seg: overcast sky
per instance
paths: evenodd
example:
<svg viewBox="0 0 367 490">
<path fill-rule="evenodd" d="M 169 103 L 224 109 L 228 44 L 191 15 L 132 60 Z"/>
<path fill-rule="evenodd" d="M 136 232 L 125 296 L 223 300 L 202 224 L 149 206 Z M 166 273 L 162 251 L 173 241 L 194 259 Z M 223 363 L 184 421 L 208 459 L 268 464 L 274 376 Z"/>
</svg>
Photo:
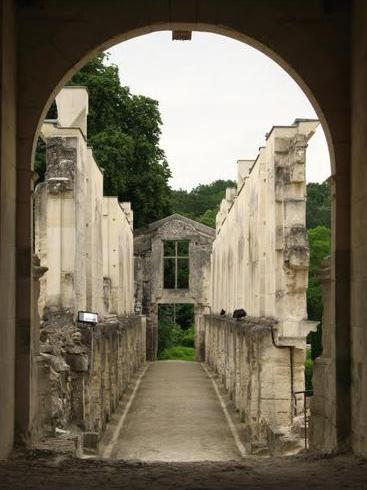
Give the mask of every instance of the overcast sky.
<svg viewBox="0 0 367 490">
<path fill-rule="evenodd" d="M 166 153 L 173 176 L 171 183 L 173 188 L 190 189 L 201 183 L 208 183 L 218 179 L 236 179 L 236 160 L 256 158 L 259 146 L 264 145 L 265 135 L 273 125 L 289 125 L 297 118 L 317 118 L 309 101 L 302 91 L 284 70 L 262 53 L 240 42 L 218 35 L 194 32 L 192 42 L 171 41 L 171 32 L 159 32 L 136 38 L 122 43 L 110 49 L 111 61 L 119 66 L 121 82 L 129 87 L 133 93 L 149 96 L 158 100 L 163 122 L 161 144 Z M 321 182 L 330 175 L 330 163 L 326 142 L 320 126 L 309 144 L 307 159 L 307 180 Z"/>
</svg>

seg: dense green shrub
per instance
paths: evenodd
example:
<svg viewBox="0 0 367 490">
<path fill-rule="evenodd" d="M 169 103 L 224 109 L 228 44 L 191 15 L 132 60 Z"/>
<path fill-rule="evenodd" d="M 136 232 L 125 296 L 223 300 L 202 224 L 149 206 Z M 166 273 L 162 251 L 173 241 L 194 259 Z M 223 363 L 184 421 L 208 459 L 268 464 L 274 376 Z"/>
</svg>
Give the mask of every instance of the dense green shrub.
<svg viewBox="0 0 367 490">
<path fill-rule="evenodd" d="M 190 328 L 185 331 L 184 331 L 181 343 L 182 343 L 182 345 L 186 347 L 190 347 L 194 348 L 195 346 L 195 333 L 194 326 L 191 326 Z"/>
<path fill-rule="evenodd" d="M 195 350 L 193 347 L 177 346 L 172 347 L 168 348 L 161 352 L 159 356 L 159 360 L 176 360 L 195 361 Z"/>
<path fill-rule="evenodd" d="M 167 319 L 166 315 L 162 315 L 159 321 L 158 336 L 158 359 L 163 360 L 175 359 L 190 360 L 194 360 L 195 356 L 195 333 L 194 326 L 185 329 Z"/>
<path fill-rule="evenodd" d="M 159 324 L 158 333 L 158 355 L 165 350 L 174 346 L 183 345 L 183 340 L 185 333 L 179 325 L 169 322 L 165 320 L 160 320 Z"/>
</svg>

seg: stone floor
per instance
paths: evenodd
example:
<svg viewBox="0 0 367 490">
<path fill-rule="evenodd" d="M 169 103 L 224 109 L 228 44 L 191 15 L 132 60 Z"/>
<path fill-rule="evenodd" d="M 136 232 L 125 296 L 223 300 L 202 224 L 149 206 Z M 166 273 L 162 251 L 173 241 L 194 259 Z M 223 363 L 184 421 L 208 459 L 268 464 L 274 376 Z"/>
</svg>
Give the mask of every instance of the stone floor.
<svg viewBox="0 0 367 490">
<path fill-rule="evenodd" d="M 115 459 L 149 461 L 183 462 L 240 460 L 240 453 L 222 408 L 218 397 L 210 380 L 199 363 L 180 361 L 159 361 L 149 365 L 132 400 L 129 410 L 114 417 L 115 423 L 114 431 L 109 428 L 113 441 L 105 446 L 101 456 L 109 456 Z"/>
</svg>

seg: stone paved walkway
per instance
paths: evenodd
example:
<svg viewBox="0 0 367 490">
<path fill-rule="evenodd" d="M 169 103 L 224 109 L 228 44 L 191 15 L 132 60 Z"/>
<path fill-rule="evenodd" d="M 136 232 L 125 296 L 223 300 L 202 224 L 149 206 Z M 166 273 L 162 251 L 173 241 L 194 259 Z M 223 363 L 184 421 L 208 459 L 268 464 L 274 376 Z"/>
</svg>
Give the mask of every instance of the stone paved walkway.
<svg viewBox="0 0 367 490">
<path fill-rule="evenodd" d="M 115 459 L 150 461 L 192 462 L 197 461 L 217 461 L 240 460 L 240 454 L 217 395 L 210 380 L 199 363 L 182 361 L 158 361 L 150 365 L 142 379 L 120 431 L 118 439 L 103 453 Z"/>
</svg>

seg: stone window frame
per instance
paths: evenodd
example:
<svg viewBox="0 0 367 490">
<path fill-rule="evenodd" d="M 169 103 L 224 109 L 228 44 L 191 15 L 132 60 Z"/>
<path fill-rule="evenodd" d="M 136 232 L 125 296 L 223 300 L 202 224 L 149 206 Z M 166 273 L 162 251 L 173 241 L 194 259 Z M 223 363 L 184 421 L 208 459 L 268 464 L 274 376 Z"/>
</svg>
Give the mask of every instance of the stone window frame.
<svg viewBox="0 0 367 490">
<path fill-rule="evenodd" d="M 185 290 L 189 289 L 190 273 L 190 241 L 185 239 L 175 239 L 171 240 L 162 240 L 163 248 L 163 289 L 180 290 Z M 165 265 L 167 260 L 174 260 L 174 287 L 167 287 L 165 279 Z M 179 279 L 179 261 L 183 260 L 187 260 L 187 278 L 185 287 L 180 287 L 178 279 Z M 166 243 L 174 243 L 174 255 L 165 253 Z M 183 255 L 179 254 L 179 245 L 184 243 L 188 244 L 187 245 L 187 255 Z"/>
</svg>

